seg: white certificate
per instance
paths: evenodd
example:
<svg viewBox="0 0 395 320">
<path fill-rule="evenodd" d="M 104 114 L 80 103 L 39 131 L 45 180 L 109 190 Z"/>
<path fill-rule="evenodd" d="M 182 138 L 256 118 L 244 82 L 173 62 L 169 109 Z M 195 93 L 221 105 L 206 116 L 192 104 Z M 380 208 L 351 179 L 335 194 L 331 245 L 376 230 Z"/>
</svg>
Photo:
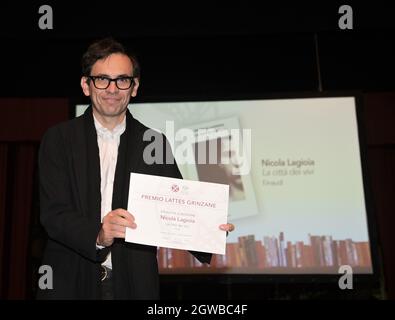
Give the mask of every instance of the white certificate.
<svg viewBox="0 0 395 320">
<path fill-rule="evenodd" d="M 125 241 L 141 244 L 163 247 L 221 254 L 225 254 L 226 238 L 226 232 L 219 229 L 219 225 L 227 223 L 229 192 L 229 185 L 194 181 L 163 177 L 150 175 L 131 173 L 128 203 L 128 211 L 135 216 L 136 229 L 126 228 L 126 234 Z"/>
</svg>

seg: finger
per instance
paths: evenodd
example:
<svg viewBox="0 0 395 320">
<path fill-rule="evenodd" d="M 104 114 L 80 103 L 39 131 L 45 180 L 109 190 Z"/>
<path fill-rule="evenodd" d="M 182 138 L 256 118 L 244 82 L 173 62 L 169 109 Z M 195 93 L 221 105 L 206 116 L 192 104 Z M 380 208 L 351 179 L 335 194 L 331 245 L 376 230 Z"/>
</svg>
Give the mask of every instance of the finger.
<svg viewBox="0 0 395 320">
<path fill-rule="evenodd" d="M 126 234 L 125 232 L 117 231 L 118 232 L 114 232 L 113 235 L 114 238 L 125 238 L 125 234 Z"/>
<path fill-rule="evenodd" d="M 109 227 L 109 232 L 118 231 L 125 231 L 126 229 L 126 227 L 133 229 L 135 229 L 137 228 L 137 224 L 136 223 L 132 223 L 129 225 L 125 225 L 127 226 L 116 224 L 110 224 Z"/>
<path fill-rule="evenodd" d="M 109 233 L 121 232 L 125 232 L 126 228 L 125 226 L 121 226 L 116 224 L 111 224 L 109 227 Z"/>
<path fill-rule="evenodd" d="M 134 221 L 133 219 L 133 221 L 123 218 L 119 216 L 113 216 L 108 219 L 108 221 L 110 224 L 117 225 L 125 227 L 133 227 Z"/>
<path fill-rule="evenodd" d="M 125 226 L 116 224 L 112 224 L 109 226 L 109 230 L 110 232 L 115 231 L 125 231 L 126 229 L 126 227 L 133 229 L 136 229 L 137 228 L 137 224 L 135 223 L 130 224 L 132 225 Z"/>
<path fill-rule="evenodd" d="M 120 208 L 112 211 L 114 215 L 124 218 L 133 222 L 135 218 L 134 217 L 131 213 L 126 210 Z"/>
<path fill-rule="evenodd" d="M 232 224 L 223 224 L 219 226 L 220 229 L 224 231 L 232 232 L 234 229 L 234 225 Z"/>
</svg>

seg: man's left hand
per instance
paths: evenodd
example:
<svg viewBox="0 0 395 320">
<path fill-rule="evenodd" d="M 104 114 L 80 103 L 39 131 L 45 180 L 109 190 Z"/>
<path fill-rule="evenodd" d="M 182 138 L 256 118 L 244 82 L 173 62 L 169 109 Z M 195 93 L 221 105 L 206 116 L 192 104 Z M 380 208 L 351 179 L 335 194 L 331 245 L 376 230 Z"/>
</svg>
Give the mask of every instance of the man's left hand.
<svg viewBox="0 0 395 320">
<path fill-rule="evenodd" d="M 233 224 L 229 223 L 225 224 L 223 224 L 219 226 L 220 229 L 224 231 L 227 231 L 227 233 L 230 232 L 234 231 L 235 227 Z"/>
</svg>

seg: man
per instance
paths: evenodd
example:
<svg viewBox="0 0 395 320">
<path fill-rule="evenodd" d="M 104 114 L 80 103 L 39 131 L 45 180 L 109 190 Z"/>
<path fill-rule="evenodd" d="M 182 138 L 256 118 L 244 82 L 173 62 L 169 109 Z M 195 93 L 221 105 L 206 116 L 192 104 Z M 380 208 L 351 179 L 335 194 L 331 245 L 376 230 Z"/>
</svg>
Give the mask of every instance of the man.
<svg viewBox="0 0 395 320">
<path fill-rule="evenodd" d="M 128 243 L 124 241 L 126 228 L 139 228 L 132 213 L 126 211 L 128 199 L 130 172 L 182 178 L 176 164 L 166 163 L 148 165 L 143 158 L 143 150 L 151 142 L 143 140 L 143 133 L 149 129 L 133 118 L 127 109 L 130 98 L 136 96 L 140 83 L 140 76 L 138 63 L 135 58 L 127 53 L 121 44 L 111 39 L 104 39 L 91 45 L 83 56 L 81 86 L 84 94 L 91 98 L 91 105 L 82 116 L 49 129 L 43 138 L 39 153 L 41 221 L 48 234 L 49 238 L 44 256 L 43 264 L 51 266 L 53 273 L 53 289 L 39 290 L 37 298 L 48 299 L 155 299 L 159 297 L 159 280 L 156 256 L 157 251 L 156 247 Z M 192 252 L 201 262 L 210 263 L 211 255 L 206 253 Z M 223 231 L 232 231 L 233 225 L 220 225 Z M 163 155 L 165 161 L 168 144 L 164 138 L 165 143 Z"/>
</svg>

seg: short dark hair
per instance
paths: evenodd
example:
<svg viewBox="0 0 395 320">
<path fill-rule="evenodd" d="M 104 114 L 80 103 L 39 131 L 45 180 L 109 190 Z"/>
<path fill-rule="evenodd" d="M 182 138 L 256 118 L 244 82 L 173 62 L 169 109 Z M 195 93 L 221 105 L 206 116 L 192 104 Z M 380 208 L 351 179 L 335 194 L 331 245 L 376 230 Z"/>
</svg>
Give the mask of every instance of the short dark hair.
<svg viewBox="0 0 395 320">
<path fill-rule="evenodd" d="M 96 41 L 89 46 L 87 50 L 84 54 L 81 61 L 82 69 L 82 76 L 90 76 L 91 71 L 94 64 L 99 60 L 104 59 L 108 57 L 112 54 L 118 53 L 123 54 L 129 57 L 132 63 L 133 67 L 133 76 L 140 79 L 140 67 L 138 62 L 135 56 L 131 52 L 127 51 L 123 45 L 117 41 L 110 37 Z"/>
</svg>

